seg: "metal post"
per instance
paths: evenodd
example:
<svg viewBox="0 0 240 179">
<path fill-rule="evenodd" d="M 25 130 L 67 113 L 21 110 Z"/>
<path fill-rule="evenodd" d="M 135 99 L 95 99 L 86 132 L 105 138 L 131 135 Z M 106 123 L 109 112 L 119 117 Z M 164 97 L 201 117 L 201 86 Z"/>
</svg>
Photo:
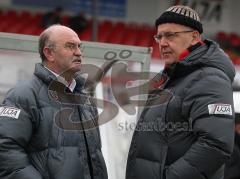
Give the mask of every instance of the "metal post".
<svg viewBox="0 0 240 179">
<path fill-rule="evenodd" d="M 92 23 L 93 21 L 92 30 L 92 41 L 97 41 L 98 37 L 97 38 L 98 32 L 98 1 L 100 0 L 92 0 L 92 17 L 93 19 Z"/>
</svg>

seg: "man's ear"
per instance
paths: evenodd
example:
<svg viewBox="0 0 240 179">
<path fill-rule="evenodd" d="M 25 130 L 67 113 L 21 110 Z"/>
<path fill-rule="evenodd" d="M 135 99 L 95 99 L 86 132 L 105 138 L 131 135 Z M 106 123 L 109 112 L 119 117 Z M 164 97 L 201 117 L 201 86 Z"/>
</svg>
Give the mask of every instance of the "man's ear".
<svg viewBox="0 0 240 179">
<path fill-rule="evenodd" d="M 197 31 L 193 31 L 192 36 L 193 37 L 191 45 L 192 44 L 193 45 L 199 42 L 200 41 L 201 41 L 200 33 Z"/>
<path fill-rule="evenodd" d="M 44 47 L 43 52 L 47 60 L 48 61 L 54 62 L 52 61 L 54 61 L 53 54 L 53 49 L 52 49 L 48 47 Z"/>
</svg>

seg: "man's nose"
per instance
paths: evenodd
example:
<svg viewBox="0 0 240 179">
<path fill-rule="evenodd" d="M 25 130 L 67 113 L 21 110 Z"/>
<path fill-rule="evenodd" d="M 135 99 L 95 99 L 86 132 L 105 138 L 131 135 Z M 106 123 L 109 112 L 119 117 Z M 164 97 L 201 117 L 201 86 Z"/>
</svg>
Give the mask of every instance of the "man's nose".
<svg viewBox="0 0 240 179">
<path fill-rule="evenodd" d="M 75 52 L 74 50 L 74 55 L 78 56 L 82 56 L 82 52 L 80 48 L 76 48 Z"/>
<path fill-rule="evenodd" d="M 166 46 L 168 41 L 166 37 L 164 35 L 159 41 L 159 46 Z"/>
<path fill-rule="evenodd" d="M 159 40 L 159 48 L 160 54 L 161 54 L 163 50 L 169 47 L 169 46 L 166 40 L 162 40 L 162 38 L 160 42 Z"/>
</svg>

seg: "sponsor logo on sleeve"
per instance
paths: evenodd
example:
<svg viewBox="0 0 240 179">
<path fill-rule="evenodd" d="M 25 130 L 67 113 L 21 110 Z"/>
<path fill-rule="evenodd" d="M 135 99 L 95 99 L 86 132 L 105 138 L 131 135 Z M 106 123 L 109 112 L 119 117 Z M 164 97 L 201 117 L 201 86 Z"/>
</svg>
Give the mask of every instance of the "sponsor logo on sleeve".
<svg viewBox="0 0 240 179">
<path fill-rule="evenodd" d="M 19 115 L 21 110 L 17 108 L 11 107 L 0 107 L 0 116 L 13 118 L 18 119 Z"/>
<path fill-rule="evenodd" d="M 232 115 L 232 106 L 229 104 L 209 104 L 208 106 L 208 110 L 210 115 L 213 114 L 217 114 L 228 115 Z"/>
</svg>

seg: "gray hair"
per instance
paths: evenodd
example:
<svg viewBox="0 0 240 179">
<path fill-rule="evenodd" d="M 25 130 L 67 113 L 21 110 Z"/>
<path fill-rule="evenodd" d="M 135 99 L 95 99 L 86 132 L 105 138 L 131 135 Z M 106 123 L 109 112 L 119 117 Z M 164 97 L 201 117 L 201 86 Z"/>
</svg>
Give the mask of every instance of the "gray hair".
<svg viewBox="0 0 240 179">
<path fill-rule="evenodd" d="M 46 59 L 47 61 L 45 54 L 43 52 L 44 47 L 46 46 L 53 45 L 51 41 L 49 40 L 50 38 L 51 31 L 50 29 L 55 26 L 62 26 L 59 24 L 56 24 L 52 25 L 45 30 L 40 34 L 38 45 L 38 52 L 39 50 L 40 57 L 42 60 L 43 63 Z"/>
<path fill-rule="evenodd" d="M 38 47 L 40 48 L 38 48 L 40 56 L 40 57 L 42 60 L 43 63 L 46 59 L 46 57 L 44 53 L 43 54 L 43 50 L 46 44 L 48 43 L 49 39 L 49 33 L 45 32 L 44 32 L 40 35 L 39 40 L 39 42 Z"/>
</svg>

